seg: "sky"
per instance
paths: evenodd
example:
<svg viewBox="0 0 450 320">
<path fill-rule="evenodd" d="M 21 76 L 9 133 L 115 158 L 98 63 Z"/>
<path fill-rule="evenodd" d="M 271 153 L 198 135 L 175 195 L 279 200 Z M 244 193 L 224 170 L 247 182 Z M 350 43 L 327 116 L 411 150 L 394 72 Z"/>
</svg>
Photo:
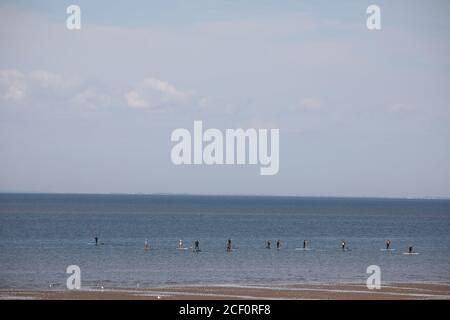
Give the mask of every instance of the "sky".
<svg viewBox="0 0 450 320">
<path fill-rule="evenodd" d="M 133 1 L 4 1 L 0 2 L 0 192 L 144 193 L 243 194 L 372 197 L 450 197 L 450 41 L 449 1 L 293 1 L 257 0 Z M 193 120 L 202 120 L 204 128 L 280 129 L 280 170 L 275 176 L 260 176 L 259 165 L 174 165 L 171 160 L 171 133 L 178 128 L 193 130 Z M 381 30 L 369 31 L 366 26 L 367 6 L 377 4 L 381 9 Z M 71 3 L 81 7 L 81 30 L 68 30 L 66 9 Z"/>
</svg>

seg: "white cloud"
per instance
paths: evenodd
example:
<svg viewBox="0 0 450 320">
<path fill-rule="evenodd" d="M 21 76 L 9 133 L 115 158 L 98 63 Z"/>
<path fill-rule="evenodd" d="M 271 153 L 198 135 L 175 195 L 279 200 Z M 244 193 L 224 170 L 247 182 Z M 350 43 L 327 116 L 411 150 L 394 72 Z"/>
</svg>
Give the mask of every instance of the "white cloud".
<svg viewBox="0 0 450 320">
<path fill-rule="evenodd" d="M 407 112 L 411 111 L 415 109 L 414 106 L 407 104 L 402 103 L 398 103 L 389 107 L 389 110 L 392 112 L 398 113 L 403 112 Z"/>
<path fill-rule="evenodd" d="M 143 99 L 140 97 L 139 93 L 133 90 L 132 90 L 125 94 L 125 98 L 128 106 L 134 108 L 144 108 L 148 107 L 148 103 Z"/>
<path fill-rule="evenodd" d="M 17 70 L 11 69 L 0 70 L 0 93 L 1 97 L 5 100 L 12 101 L 16 101 L 20 100 L 26 96 L 27 90 L 27 86 L 26 79 L 25 75 Z"/>
<path fill-rule="evenodd" d="M 72 102 L 78 105 L 92 109 L 95 109 L 99 107 L 110 105 L 112 101 L 111 97 L 108 95 L 100 92 L 95 89 L 89 88 L 75 95 L 75 96 L 72 100 Z"/>
<path fill-rule="evenodd" d="M 0 94 L 3 99 L 9 101 L 18 102 L 26 98 L 37 100 L 37 96 L 41 96 L 45 95 L 51 98 L 56 94 L 57 95 L 71 94 L 76 88 L 75 82 L 67 79 L 60 75 L 43 70 L 33 71 L 29 73 L 24 73 L 16 69 L 0 69 Z"/>
<path fill-rule="evenodd" d="M 158 109 L 178 105 L 192 97 L 192 92 L 179 90 L 173 85 L 165 81 L 150 77 L 144 79 L 125 94 L 124 97 L 128 106 L 132 108 L 139 108 Z"/>
<path fill-rule="evenodd" d="M 25 101 L 34 107 L 39 106 L 49 106 L 54 104 L 55 102 L 59 105 L 69 105 L 70 103 L 90 108 L 95 108 L 111 104 L 112 100 L 109 95 L 101 92 L 96 87 L 87 87 L 75 80 L 62 75 L 43 70 L 39 70 L 25 73 L 15 69 L 0 69 L 0 100 L 11 103 L 23 103 Z"/>
<path fill-rule="evenodd" d="M 72 104 L 92 109 L 113 104 L 119 105 L 121 101 L 120 95 L 124 97 L 127 105 L 131 108 L 160 110 L 187 104 L 194 108 L 204 106 L 207 98 L 197 97 L 190 91 L 179 90 L 171 83 L 151 77 L 145 78 L 127 92 L 116 95 L 110 93 L 111 89 L 101 90 L 96 86 L 86 86 L 83 81 L 79 82 L 59 74 L 54 73 L 44 70 L 39 70 L 25 73 L 15 69 L 0 69 L 0 97 L 2 100 L 16 103 L 25 99 L 32 102 L 33 106 L 44 105 L 51 105 L 57 101 L 57 105 Z"/>
<path fill-rule="evenodd" d="M 44 70 L 38 70 L 30 73 L 27 78 L 36 86 L 39 86 L 43 88 L 48 89 L 57 90 L 62 89 L 68 86 L 67 80 L 62 77 L 61 75 L 52 73 Z"/>
</svg>

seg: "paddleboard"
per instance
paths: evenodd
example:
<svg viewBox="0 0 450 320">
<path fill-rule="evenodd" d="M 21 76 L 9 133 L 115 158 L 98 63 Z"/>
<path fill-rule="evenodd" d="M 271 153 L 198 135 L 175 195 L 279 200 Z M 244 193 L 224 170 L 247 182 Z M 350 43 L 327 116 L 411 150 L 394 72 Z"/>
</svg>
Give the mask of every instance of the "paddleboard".
<svg viewBox="0 0 450 320">
<path fill-rule="evenodd" d="M 175 248 L 178 250 L 187 250 L 190 248 L 184 247 L 180 248 L 180 247 Z"/>
<path fill-rule="evenodd" d="M 295 250 L 304 251 L 309 251 L 313 249 L 308 248 L 298 247 L 296 248 L 295 249 Z"/>
<path fill-rule="evenodd" d="M 417 252 L 411 252 L 413 253 L 407 252 L 403 252 L 403 255 L 419 255 L 419 253 Z"/>
<path fill-rule="evenodd" d="M 391 249 L 390 249 L 383 248 L 379 250 L 383 251 L 394 251 L 397 249 Z"/>
</svg>

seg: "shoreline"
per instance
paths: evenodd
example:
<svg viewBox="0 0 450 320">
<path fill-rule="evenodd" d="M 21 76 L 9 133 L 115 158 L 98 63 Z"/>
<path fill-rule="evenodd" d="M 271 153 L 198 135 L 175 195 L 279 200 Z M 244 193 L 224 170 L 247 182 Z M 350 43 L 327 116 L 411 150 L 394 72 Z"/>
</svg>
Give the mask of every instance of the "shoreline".
<svg viewBox="0 0 450 320">
<path fill-rule="evenodd" d="M 423 282 L 415 282 L 411 283 L 386 283 L 378 290 L 369 290 L 364 283 L 324 283 L 320 284 L 302 283 L 295 283 L 279 285 L 270 284 L 244 285 L 233 284 L 227 285 L 184 285 L 144 288 L 82 289 L 78 290 L 54 289 L 41 290 L 37 289 L 0 289 L 0 300 L 267 300 L 316 300 L 412 300 L 440 299 L 450 300 L 450 282 L 429 283 Z"/>
</svg>

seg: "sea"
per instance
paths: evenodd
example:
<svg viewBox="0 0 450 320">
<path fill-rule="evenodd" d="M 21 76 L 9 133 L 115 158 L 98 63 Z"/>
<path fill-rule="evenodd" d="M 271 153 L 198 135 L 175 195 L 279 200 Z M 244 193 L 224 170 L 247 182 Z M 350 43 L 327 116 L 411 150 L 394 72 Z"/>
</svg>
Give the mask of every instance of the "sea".
<svg viewBox="0 0 450 320">
<path fill-rule="evenodd" d="M 366 283 L 372 264 L 380 267 L 381 282 L 450 282 L 450 199 L 402 199 L 245 196 L 150 195 L 132 194 L 32 194 L 2 193 L 0 197 L 0 289 L 30 289 L 65 288 L 68 276 L 67 268 L 73 264 L 80 268 L 81 287 L 86 288 L 137 288 L 186 285 L 228 285 L 314 283 Z M 194 241 L 199 241 L 200 252 L 193 252 Z M 187 250 L 177 250 L 180 238 Z M 384 250 L 387 240 L 391 240 L 391 251 Z M 417 254 L 405 255 L 411 245 Z M 227 239 L 232 241 L 232 251 L 227 251 Z M 143 250 L 146 239 L 150 247 L 148 251 Z M 307 240 L 307 250 L 302 250 L 303 240 Z M 347 251 L 341 248 L 342 241 L 346 242 Z M 267 249 L 267 241 L 271 241 L 271 248 Z M 98 237 L 98 246 L 93 240 Z"/>
</svg>

